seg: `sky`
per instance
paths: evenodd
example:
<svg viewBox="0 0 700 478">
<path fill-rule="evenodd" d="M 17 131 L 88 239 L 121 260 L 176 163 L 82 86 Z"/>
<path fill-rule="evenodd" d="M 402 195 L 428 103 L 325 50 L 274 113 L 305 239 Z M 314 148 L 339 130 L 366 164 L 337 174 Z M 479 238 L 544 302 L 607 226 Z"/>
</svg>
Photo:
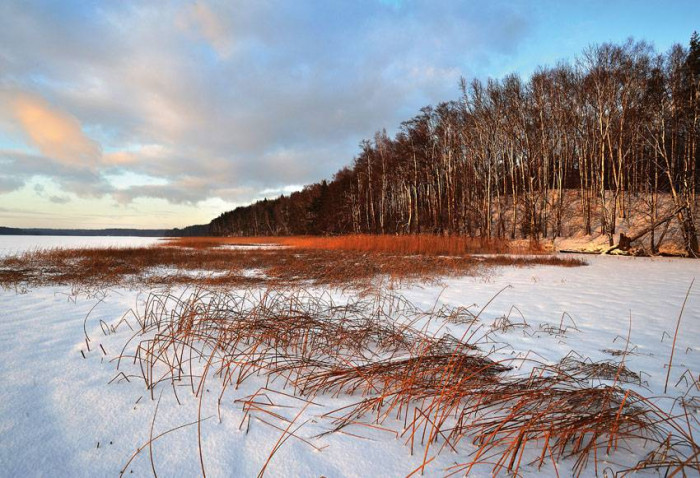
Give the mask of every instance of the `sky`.
<svg viewBox="0 0 700 478">
<path fill-rule="evenodd" d="M 661 53 L 676 43 L 686 45 L 694 29 L 700 29 L 700 1 L 543 1 L 355 0 L 145 1 L 1 0 L 0 5 L 0 226 L 19 227 L 97 228 L 118 227 L 167 228 L 206 223 L 223 212 L 265 197 L 272 198 L 325 178 L 351 163 L 361 140 L 384 128 L 391 134 L 423 106 L 457 98 L 459 78 L 500 78 L 514 71 L 525 78 L 539 67 L 573 59 L 588 45 L 631 38 L 649 41 Z"/>
</svg>

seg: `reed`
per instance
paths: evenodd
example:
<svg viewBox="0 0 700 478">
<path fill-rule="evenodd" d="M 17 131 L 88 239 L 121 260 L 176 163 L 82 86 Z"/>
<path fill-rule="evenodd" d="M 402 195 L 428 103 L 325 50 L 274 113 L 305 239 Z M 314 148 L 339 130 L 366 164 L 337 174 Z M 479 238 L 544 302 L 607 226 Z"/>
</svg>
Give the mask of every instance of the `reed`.
<svg viewBox="0 0 700 478">
<path fill-rule="evenodd" d="M 463 256 L 471 254 L 543 254 L 548 252 L 542 243 L 526 240 L 511 240 L 453 235 L 418 234 L 410 235 L 388 235 L 350 234 L 337 236 L 284 236 L 236 237 L 187 237 L 170 239 L 166 242 L 170 245 L 194 248 L 205 248 L 226 245 L 236 246 L 267 245 L 278 245 L 304 249 L 315 249 L 391 253 L 405 255 L 432 255 Z"/>
<path fill-rule="evenodd" d="M 253 416 L 282 432 L 261 469 L 261 477 L 273 456 L 290 437 L 315 447 L 312 442 L 297 433 L 305 408 L 326 398 L 341 395 L 359 398 L 352 404 L 323 414 L 330 427 L 325 433 L 349 433 L 351 427 L 364 426 L 402 438 L 411 453 L 421 453 L 422 463 L 415 473 L 422 473 L 444 449 L 457 453 L 457 464 L 446 471 L 450 474 L 469 474 L 474 467 L 489 467 L 492 473 L 518 475 L 524 464 L 539 468 L 569 466 L 569 474 L 578 476 L 591 467 L 596 471 L 619 450 L 638 450 L 646 445 L 653 450 L 636 465 L 618 468 L 621 473 L 653 468 L 669 474 L 699 472 L 697 450 L 688 416 L 672 415 L 624 384 L 636 380 L 621 362 L 593 362 L 573 354 L 554 364 L 525 358 L 534 365 L 530 374 L 519 375 L 508 360 L 498 360 L 484 349 L 493 342 L 481 333 L 480 313 L 446 307 L 419 308 L 398 294 L 381 292 L 337 303 L 329 293 L 312 293 L 298 286 L 226 292 L 196 288 L 185 294 L 153 293 L 134 315 L 138 320 L 136 331 L 118 358 L 119 373 L 141 379 L 155 400 L 155 390 L 186 388 L 202 402 L 206 377 L 218 377 L 220 383 L 219 404 L 247 380 L 264 380 L 266 385 L 253 395 L 235 400 L 243 406 L 245 420 Z M 273 411 L 275 395 L 297 399 L 300 411 L 291 420 Z M 466 329 L 460 338 L 441 332 L 447 324 L 460 323 Z M 268 421 L 276 419 L 282 423 L 279 427 Z"/>
<path fill-rule="evenodd" d="M 296 284 L 309 283 L 347 287 L 367 288 L 375 281 L 433 281 L 441 277 L 479 274 L 492 267 L 546 265 L 571 267 L 586 264 L 580 260 L 550 255 L 492 255 L 484 256 L 423 254 L 353 250 L 340 248 L 231 248 L 220 242 L 205 242 L 185 247 L 154 246 L 150 247 L 37 250 L 10 257 L 0 258 L 0 286 L 11 288 L 30 287 L 57 284 L 96 289 L 113 286 L 151 287 L 156 286 L 193 285 L 230 287 L 266 284 Z"/>
</svg>

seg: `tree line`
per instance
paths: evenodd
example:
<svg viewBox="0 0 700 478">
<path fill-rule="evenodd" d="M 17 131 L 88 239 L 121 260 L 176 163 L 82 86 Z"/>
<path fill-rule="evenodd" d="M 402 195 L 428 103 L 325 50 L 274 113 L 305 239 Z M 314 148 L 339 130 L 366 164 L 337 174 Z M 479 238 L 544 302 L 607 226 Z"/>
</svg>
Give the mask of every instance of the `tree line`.
<svg viewBox="0 0 700 478">
<path fill-rule="evenodd" d="M 576 60 L 537 70 L 526 82 L 514 73 L 500 80 L 460 82 L 460 99 L 425 107 L 413 118 L 403 123 L 393 139 L 384 130 L 363 141 L 351 167 L 340 169 L 331 180 L 308 185 L 301 191 L 226 212 L 211 222 L 210 232 L 217 235 L 281 235 L 367 233 L 388 234 L 434 233 L 506 238 L 550 238 L 569 234 L 574 220 L 587 235 L 597 232 L 607 235 L 611 243 L 620 219 L 630 214 L 632 199 L 643 200 L 645 220 L 652 225 L 660 219 L 659 195 L 672 198 L 688 252 L 698 252 L 698 241 L 693 217 L 697 202 L 700 125 L 700 39 L 694 32 L 687 48 L 679 45 L 660 55 L 648 43 L 629 40 L 622 44 L 607 43 L 588 47 Z"/>
</svg>

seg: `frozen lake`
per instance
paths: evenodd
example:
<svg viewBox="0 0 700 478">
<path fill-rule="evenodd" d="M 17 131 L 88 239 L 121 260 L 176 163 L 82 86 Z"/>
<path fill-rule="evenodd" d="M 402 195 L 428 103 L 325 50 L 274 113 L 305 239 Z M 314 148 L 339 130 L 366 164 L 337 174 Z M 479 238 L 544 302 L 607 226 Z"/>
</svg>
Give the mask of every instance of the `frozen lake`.
<svg viewBox="0 0 700 478">
<path fill-rule="evenodd" d="M 109 236 L 56 236 L 16 235 L 0 235 L 0 256 L 5 256 L 27 251 L 38 249 L 47 249 L 59 247 L 70 248 L 115 247 L 119 247 L 146 246 L 156 244 L 163 238 L 153 237 Z"/>
</svg>

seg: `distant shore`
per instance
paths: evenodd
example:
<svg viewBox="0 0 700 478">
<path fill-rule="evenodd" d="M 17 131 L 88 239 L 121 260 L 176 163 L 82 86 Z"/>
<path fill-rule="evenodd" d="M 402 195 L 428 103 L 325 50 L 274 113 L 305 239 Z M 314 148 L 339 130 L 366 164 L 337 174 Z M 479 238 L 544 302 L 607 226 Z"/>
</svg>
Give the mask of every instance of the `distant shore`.
<svg viewBox="0 0 700 478">
<path fill-rule="evenodd" d="M 171 229 L 146 229 L 124 228 L 88 229 L 69 229 L 47 228 L 20 228 L 4 227 L 0 226 L 0 235 L 21 235 L 44 236 L 121 236 L 144 237 L 173 237 L 199 235 L 207 235 L 208 229 L 208 225 L 191 226 L 181 229 L 177 228 Z"/>
</svg>

